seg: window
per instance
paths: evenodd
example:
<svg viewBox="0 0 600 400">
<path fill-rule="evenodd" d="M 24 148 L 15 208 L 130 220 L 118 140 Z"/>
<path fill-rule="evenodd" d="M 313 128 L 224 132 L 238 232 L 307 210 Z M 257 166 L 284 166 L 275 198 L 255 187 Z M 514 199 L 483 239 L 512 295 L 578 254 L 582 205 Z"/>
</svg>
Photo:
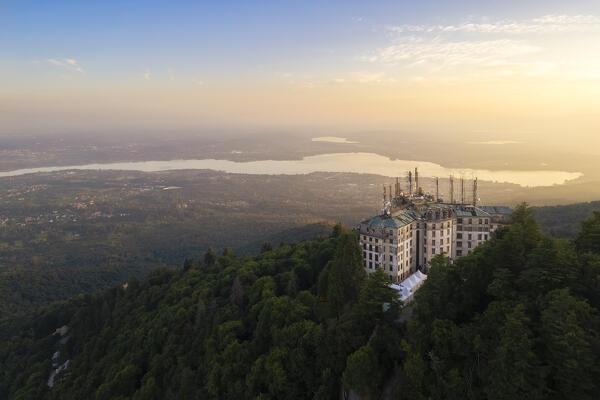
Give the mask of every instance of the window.
<svg viewBox="0 0 600 400">
<path fill-rule="evenodd" d="M 457 239 L 462 239 L 462 233 L 457 233 Z"/>
<path fill-rule="evenodd" d="M 458 231 L 462 231 L 463 229 L 462 225 L 458 225 L 457 228 Z"/>
<path fill-rule="evenodd" d="M 463 219 L 461 218 L 457 218 L 457 222 L 458 224 L 462 224 L 463 223 Z"/>
<path fill-rule="evenodd" d="M 442 237 L 440 240 L 440 245 L 443 245 L 444 242 Z"/>
<path fill-rule="evenodd" d="M 393 271 L 393 266 L 391 263 L 389 266 L 389 270 L 392 271 Z"/>
<path fill-rule="evenodd" d="M 367 255 L 366 251 L 363 251 L 363 259 L 366 259 Z"/>
<path fill-rule="evenodd" d="M 486 218 L 484 223 L 486 224 L 489 224 L 489 220 L 487 219 Z"/>
<path fill-rule="evenodd" d="M 482 240 L 482 234 L 478 234 L 478 240 Z"/>
<path fill-rule="evenodd" d="M 390 245 L 391 244 L 393 244 L 393 240 L 391 237 L 389 240 Z"/>
<path fill-rule="evenodd" d="M 362 238 L 364 239 L 362 240 L 366 240 L 366 236 L 364 234 Z"/>
<path fill-rule="evenodd" d="M 369 269 L 372 269 L 373 267 L 373 265 L 371 261 L 369 263 Z"/>
<path fill-rule="evenodd" d="M 458 241 L 456 242 L 457 246 L 458 247 L 462 247 L 462 241 Z"/>
<path fill-rule="evenodd" d="M 369 237 L 369 241 L 373 242 L 372 241 L 372 237 Z"/>
<path fill-rule="evenodd" d="M 375 260 L 376 262 L 380 260 L 379 259 L 378 254 L 375 254 Z"/>
<path fill-rule="evenodd" d="M 485 234 L 484 236 L 484 240 L 488 240 L 488 234 Z"/>
<path fill-rule="evenodd" d="M 379 247 L 377 246 L 375 246 L 375 252 L 379 252 Z"/>
<path fill-rule="evenodd" d="M 435 248 L 432 248 L 431 250 L 431 254 L 435 254 Z"/>
<path fill-rule="evenodd" d="M 432 224 L 431 227 L 431 229 L 436 229 L 436 224 Z"/>
<path fill-rule="evenodd" d="M 432 231 L 432 237 L 435 237 L 436 235 L 436 231 Z"/>
<path fill-rule="evenodd" d="M 468 234 L 468 240 L 472 240 L 472 234 Z"/>
<path fill-rule="evenodd" d="M 472 218 L 469 218 L 468 223 L 468 224 L 472 224 Z"/>
<path fill-rule="evenodd" d="M 472 249 L 472 244 L 469 240 L 468 245 L 469 250 L 471 247 Z"/>
<path fill-rule="evenodd" d="M 373 247 L 370 243 L 369 247 L 369 251 L 373 251 Z"/>
<path fill-rule="evenodd" d="M 367 244 L 365 243 L 363 243 L 363 249 L 366 250 L 367 248 Z"/>
<path fill-rule="evenodd" d="M 376 243 L 378 243 L 378 239 L 376 237 L 375 242 Z"/>
<path fill-rule="evenodd" d="M 433 247 L 434 245 L 435 247 L 435 239 L 432 239 L 431 243 Z"/>
<path fill-rule="evenodd" d="M 372 258 L 373 254 L 371 253 L 369 253 L 369 260 L 372 260 L 373 256 Z"/>
<path fill-rule="evenodd" d="M 462 256 L 462 250 L 457 250 L 457 256 Z"/>
</svg>

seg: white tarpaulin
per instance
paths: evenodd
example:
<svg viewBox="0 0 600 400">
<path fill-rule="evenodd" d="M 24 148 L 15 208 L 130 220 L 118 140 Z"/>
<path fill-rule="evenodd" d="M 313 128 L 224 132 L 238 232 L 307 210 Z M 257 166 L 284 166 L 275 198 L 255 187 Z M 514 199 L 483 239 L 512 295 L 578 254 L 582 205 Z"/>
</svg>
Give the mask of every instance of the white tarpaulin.
<svg viewBox="0 0 600 400">
<path fill-rule="evenodd" d="M 404 302 L 408 301 L 413 296 L 416 291 L 422 284 L 427 277 L 428 276 L 419 271 L 417 271 L 399 284 L 393 284 L 389 286 L 391 287 L 399 292 L 401 300 Z"/>
</svg>

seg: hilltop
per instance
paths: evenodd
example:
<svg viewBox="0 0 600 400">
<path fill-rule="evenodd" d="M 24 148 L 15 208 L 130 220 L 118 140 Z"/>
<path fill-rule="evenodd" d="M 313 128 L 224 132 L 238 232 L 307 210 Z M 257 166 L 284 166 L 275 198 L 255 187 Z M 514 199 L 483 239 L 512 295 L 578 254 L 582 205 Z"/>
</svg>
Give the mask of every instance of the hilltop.
<svg viewBox="0 0 600 400">
<path fill-rule="evenodd" d="M 237 257 L 228 249 L 220 257 L 209 251 L 201 260 L 188 261 L 180 271 L 157 269 L 141 282 L 133 278 L 127 285 L 53 304 L 33 314 L 4 323 L 0 329 L 2 369 L 0 373 L 0 392 L 7 398 L 83 398 L 96 399 L 111 398 L 156 399 L 173 398 L 336 398 L 341 390 L 351 390 L 365 398 L 391 397 L 403 399 L 443 398 L 447 399 L 566 398 L 594 399 L 600 380 L 599 358 L 600 258 L 600 212 L 587 219 L 575 241 L 555 240 L 543 235 L 530 210 L 520 206 L 515 212 L 512 225 L 494 232 L 493 238 L 453 264 L 439 255 L 433 262 L 427 279 L 409 307 L 411 319 L 398 318 L 404 312 L 382 271 L 365 278 L 356 234 L 336 228 L 329 237 L 272 247 L 266 245 L 260 254 Z M 51 369 L 51 356 L 60 349 L 60 366 L 69 360 L 68 368 L 60 372 L 51 391 L 46 385 Z M 63 345 L 53 331 L 67 325 L 70 339 Z"/>
</svg>

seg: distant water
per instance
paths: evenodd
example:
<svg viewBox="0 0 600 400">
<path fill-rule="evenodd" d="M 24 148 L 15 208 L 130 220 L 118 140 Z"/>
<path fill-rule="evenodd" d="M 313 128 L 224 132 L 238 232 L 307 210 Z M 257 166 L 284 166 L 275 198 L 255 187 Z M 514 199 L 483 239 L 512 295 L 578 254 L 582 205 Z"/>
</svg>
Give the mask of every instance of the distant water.
<svg viewBox="0 0 600 400">
<path fill-rule="evenodd" d="M 127 162 L 32 168 L 4 172 L 0 172 L 0 177 L 16 176 L 40 172 L 48 172 L 68 170 L 131 170 L 148 172 L 189 169 L 206 169 L 222 171 L 230 173 L 263 174 L 285 174 L 289 175 L 304 174 L 315 172 L 342 172 L 365 173 L 393 177 L 399 176 L 403 178 L 408 170 L 418 167 L 420 175 L 426 177 L 446 177 L 453 173 L 456 177 L 463 176 L 467 178 L 477 176 L 480 180 L 511 183 L 530 187 L 555 185 L 579 178 L 584 174 L 577 172 L 553 171 L 544 170 L 528 171 L 461 169 L 446 168 L 434 163 L 421 161 L 393 160 L 387 157 L 371 153 L 334 153 L 306 157 L 300 160 L 268 160 L 244 162 L 211 159 L 159 161 Z"/>
</svg>

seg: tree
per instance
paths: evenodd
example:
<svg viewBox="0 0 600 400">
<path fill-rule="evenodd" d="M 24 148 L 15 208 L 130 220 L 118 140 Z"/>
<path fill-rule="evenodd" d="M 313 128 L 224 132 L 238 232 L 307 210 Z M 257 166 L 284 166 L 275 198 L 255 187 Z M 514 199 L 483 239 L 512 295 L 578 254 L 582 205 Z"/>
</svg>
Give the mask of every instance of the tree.
<svg viewBox="0 0 600 400">
<path fill-rule="evenodd" d="M 263 253 L 270 251 L 272 251 L 274 248 L 271 242 L 264 242 L 261 246 L 260 252 Z"/>
<path fill-rule="evenodd" d="M 382 372 L 381 372 L 377 356 L 374 350 L 368 344 L 358 349 L 348 357 L 345 371 L 343 373 L 342 380 L 343 384 L 346 388 L 351 389 L 360 396 L 366 398 L 377 398 L 381 390 Z"/>
<path fill-rule="evenodd" d="M 332 261 L 327 267 L 327 300 L 330 306 L 330 310 L 334 315 L 339 316 L 348 302 L 357 300 L 359 296 L 360 288 L 366 276 L 363 266 L 362 255 L 355 233 L 343 233 L 337 240 L 337 245 L 335 255 Z"/>
<path fill-rule="evenodd" d="M 533 350 L 534 342 L 532 338 L 533 334 L 529 328 L 530 320 L 526 314 L 524 304 L 518 304 L 511 313 L 506 315 L 506 321 L 500 332 L 500 345 L 495 349 L 495 354 L 489 365 L 490 374 L 488 384 L 485 391 L 488 399 L 529 399 L 533 400 L 543 398 L 546 394 L 543 370 Z"/>
<path fill-rule="evenodd" d="M 593 215 L 582 223 L 582 228 L 575 241 L 577 247 L 580 252 L 592 252 L 600 254 L 600 211 L 595 211 Z"/>
<path fill-rule="evenodd" d="M 216 255 L 215 251 L 211 248 L 209 248 L 204 255 L 204 264 L 209 265 L 209 266 L 214 265 L 214 264 L 216 260 Z"/>
</svg>

